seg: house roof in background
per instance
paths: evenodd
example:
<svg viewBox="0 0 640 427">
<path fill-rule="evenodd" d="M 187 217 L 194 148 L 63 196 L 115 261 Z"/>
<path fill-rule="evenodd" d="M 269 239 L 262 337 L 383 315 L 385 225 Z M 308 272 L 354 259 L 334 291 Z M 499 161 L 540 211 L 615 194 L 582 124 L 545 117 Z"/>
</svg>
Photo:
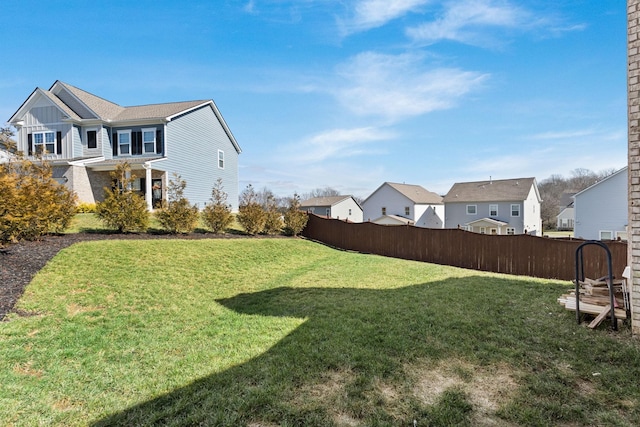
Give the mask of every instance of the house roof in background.
<svg viewBox="0 0 640 427">
<path fill-rule="evenodd" d="M 382 188 L 385 186 L 389 186 L 410 200 L 415 204 L 443 204 L 442 196 L 430 191 L 419 185 L 416 185 L 400 183 L 385 182 L 372 193 L 363 203 Z"/>
<path fill-rule="evenodd" d="M 540 200 L 535 178 L 515 178 L 517 179 L 497 180 L 492 180 L 472 182 L 455 183 L 444 198 L 444 203 L 469 202 L 483 202 L 516 201 L 526 200 L 531 190 L 532 186 L 534 186 L 538 200 Z"/>
<path fill-rule="evenodd" d="M 340 195 L 338 196 L 315 197 L 305 200 L 301 202 L 301 207 L 327 206 L 332 206 L 352 197 L 351 195 Z"/>
<path fill-rule="evenodd" d="M 563 192 L 560 199 L 559 206 L 564 207 L 569 207 L 573 205 L 574 201 L 573 196 L 577 193 L 575 192 Z"/>
</svg>

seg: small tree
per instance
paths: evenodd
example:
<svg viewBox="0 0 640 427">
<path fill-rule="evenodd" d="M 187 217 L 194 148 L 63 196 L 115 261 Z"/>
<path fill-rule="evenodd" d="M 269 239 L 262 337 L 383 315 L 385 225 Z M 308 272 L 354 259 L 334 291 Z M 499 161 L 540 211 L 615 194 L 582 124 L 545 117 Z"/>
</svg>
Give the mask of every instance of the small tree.
<svg viewBox="0 0 640 427">
<path fill-rule="evenodd" d="M 266 234 L 277 234 L 281 233 L 284 223 L 283 225 L 282 215 L 278 208 L 277 200 L 274 195 L 269 195 L 266 199 L 263 208 L 265 212 L 265 223 L 263 231 Z"/>
<path fill-rule="evenodd" d="M 20 152 L 16 152 L 14 156 L 9 158 L 7 162 L 0 164 L 0 245 L 25 239 L 34 240 L 49 232 L 60 232 L 67 228 L 75 214 L 76 195 L 67 188 L 53 179 L 51 165 L 40 157 L 36 163 L 25 158 Z M 3 142 L 5 148 L 11 152 L 15 152 L 14 142 L 9 139 L 10 133 L 7 129 L 2 129 L 2 134 L 7 137 Z"/>
<path fill-rule="evenodd" d="M 223 189 L 222 179 L 218 178 L 213 188 L 212 187 L 211 204 L 206 205 L 202 213 L 203 220 L 208 227 L 216 234 L 220 234 L 225 231 L 225 229 L 229 227 L 233 221 L 233 216 L 231 212 L 231 205 L 227 204 L 228 194 Z"/>
<path fill-rule="evenodd" d="M 300 209 L 300 197 L 296 194 L 289 200 L 289 206 L 284 215 L 285 233 L 289 235 L 296 236 L 302 232 L 306 225 L 308 220 L 308 215 Z"/>
<path fill-rule="evenodd" d="M 145 231 L 148 227 L 149 221 L 149 213 L 147 209 L 146 202 L 144 198 L 132 190 L 132 185 L 133 179 L 130 173 L 130 168 L 129 163 L 125 162 L 118 165 L 115 171 L 110 174 L 115 183 L 113 187 L 104 189 L 106 195 L 104 201 L 96 203 L 96 215 L 101 220 L 109 227 L 117 229 L 121 233 Z"/>
<path fill-rule="evenodd" d="M 266 220 L 266 214 L 262 206 L 258 203 L 257 194 L 250 183 L 241 194 L 240 198 L 239 211 L 237 217 L 238 221 L 248 234 L 253 235 L 257 234 L 263 231 Z"/>
<path fill-rule="evenodd" d="M 173 177 L 169 182 L 167 189 L 167 194 L 168 202 L 163 204 L 163 208 L 155 212 L 155 215 L 162 228 L 174 234 L 179 233 L 192 233 L 197 224 L 199 216 L 199 210 L 197 205 L 190 205 L 188 199 L 184 197 L 184 191 L 187 185 L 186 181 L 182 179 L 180 175 L 174 172 Z"/>
</svg>

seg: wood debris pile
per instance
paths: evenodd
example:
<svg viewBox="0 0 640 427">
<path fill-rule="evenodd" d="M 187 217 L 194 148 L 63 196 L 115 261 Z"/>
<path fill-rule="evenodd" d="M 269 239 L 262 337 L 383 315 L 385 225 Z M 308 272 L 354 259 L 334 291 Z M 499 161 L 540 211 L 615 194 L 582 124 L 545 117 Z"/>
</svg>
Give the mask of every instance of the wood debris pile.
<svg viewBox="0 0 640 427">
<path fill-rule="evenodd" d="M 610 317 L 611 309 L 611 302 L 607 276 L 596 280 L 587 278 L 579 282 L 579 310 L 581 314 L 589 314 L 597 317 L 589 324 L 589 328 L 594 328 L 607 317 Z M 614 312 L 617 319 L 627 319 L 630 310 L 629 297 L 625 279 L 613 280 L 614 304 Z M 568 310 L 576 311 L 576 293 L 575 288 L 568 293 L 562 295 L 558 298 L 558 302 Z"/>
</svg>

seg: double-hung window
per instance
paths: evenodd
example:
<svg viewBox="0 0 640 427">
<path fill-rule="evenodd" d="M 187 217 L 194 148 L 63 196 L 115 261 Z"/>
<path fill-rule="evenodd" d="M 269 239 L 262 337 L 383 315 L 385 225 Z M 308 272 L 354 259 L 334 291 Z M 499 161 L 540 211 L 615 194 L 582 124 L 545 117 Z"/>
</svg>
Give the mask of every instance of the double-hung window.
<svg viewBox="0 0 640 427">
<path fill-rule="evenodd" d="M 382 215 L 386 215 L 387 214 L 387 210 L 386 207 L 382 207 L 381 209 L 381 213 Z"/>
<path fill-rule="evenodd" d="M 467 215 L 476 215 L 477 213 L 477 205 L 467 205 L 466 207 L 466 211 Z"/>
<path fill-rule="evenodd" d="M 122 131 L 117 131 L 118 138 L 119 152 L 120 155 L 131 155 L 131 130 L 124 130 Z"/>
<path fill-rule="evenodd" d="M 493 204 L 489 205 L 490 216 L 494 217 L 497 216 L 498 216 L 498 205 L 496 204 Z"/>
<path fill-rule="evenodd" d="M 218 166 L 220 169 L 224 169 L 224 151 L 220 150 L 218 150 Z"/>
<path fill-rule="evenodd" d="M 95 130 L 87 130 L 86 135 L 87 148 L 89 149 L 93 149 L 97 148 L 97 131 Z"/>
<path fill-rule="evenodd" d="M 156 128 L 148 128 L 146 129 L 142 129 L 143 151 L 146 154 L 155 153 L 156 149 Z"/>
<path fill-rule="evenodd" d="M 507 235 L 515 235 L 515 228 L 511 227 L 508 227 L 506 230 Z"/>
<path fill-rule="evenodd" d="M 37 153 L 55 153 L 56 137 L 55 132 L 38 132 L 33 134 L 33 141 L 36 154 Z"/>
<path fill-rule="evenodd" d="M 520 205 L 518 204 L 511 204 L 511 216 L 514 217 L 519 217 L 520 215 Z"/>
<path fill-rule="evenodd" d="M 407 206 L 405 208 L 405 215 L 408 216 L 410 215 L 410 208 L 411 207 Z"/>
</svg>

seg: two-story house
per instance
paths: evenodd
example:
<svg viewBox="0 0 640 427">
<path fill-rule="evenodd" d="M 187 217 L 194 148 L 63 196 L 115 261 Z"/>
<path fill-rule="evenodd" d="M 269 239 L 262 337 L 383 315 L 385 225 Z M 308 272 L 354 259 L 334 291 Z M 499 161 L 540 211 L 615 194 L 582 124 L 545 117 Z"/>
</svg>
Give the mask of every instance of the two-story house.
<svg viewBox="0 0 640 427">
<path fill-rule="evenodd" d="M 442 196 L 427 190 L 420 185 L 416 185 L 385 182 L 372 193 L 362 204 L 364 221 L 369 221 L 380 224 L 409 224 L 426 228 L 444 228 L 444 206 Z"/>
<path fill-rule="evenodd" d="M 510 235 L 527 233 L 533 235 L 542 235 L 542 225 L 540 209 L 541 200 L 535 178 L 518 178 L 514 179 L 455 183 L 444 198 L 446 212 L 445 223 L 445 228 L 460 228 L 479 233 L 494 234 L 506 234 Z"/>
<path fill-rule="evenodd" d="M 58 80 L 47 90 L 36 88 L 8 121 L 17 131 L 17 149 L 35 160 L 40 155 L 52 164 L 54 177 L 76 193 L 80 202 L 94 203 L 104 199 L 104 188 L 112 185 L 110 174 L 118 164 L 126 161 L 130 164 L 134 180 L 134 189 L 144 196 L 150 210 L 166 197 L 167 184 L 176 172 L 187 182 L 185 197 L 202 209 L 210 199 L 212 189 L 218 178 L 222 178 L 223 186 L 233 210 L 238 208 L 238 159 L 241 149 L 212 99 L 124 107 Z"/>
<path fill-rule="evenodd" d="M 363 221 L 363 210 L 355 199 L 350 195 L 343 195 L 339 196 L 314 197 L 301 202 L 301 209 L 314 214 L 339 219 L 346 220 L 359 223 Z"/>
</svg>

